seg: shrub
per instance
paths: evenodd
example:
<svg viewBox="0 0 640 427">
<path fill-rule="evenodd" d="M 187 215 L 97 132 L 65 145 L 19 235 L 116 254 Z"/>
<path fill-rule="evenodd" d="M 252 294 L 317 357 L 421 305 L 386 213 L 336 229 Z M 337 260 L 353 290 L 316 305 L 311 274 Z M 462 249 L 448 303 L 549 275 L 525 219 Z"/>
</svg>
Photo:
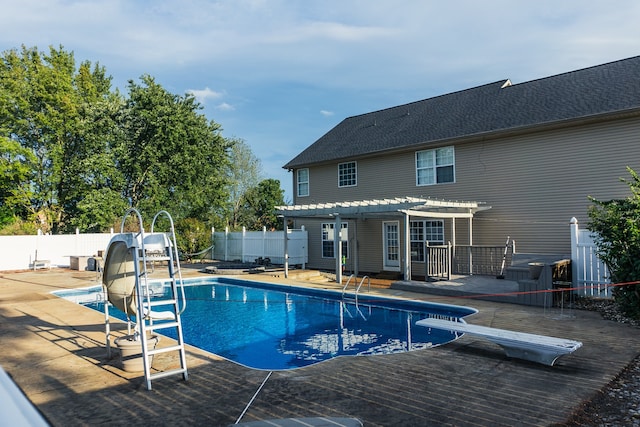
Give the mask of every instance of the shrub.
<svg viewBox="0 0 640 427">
<path fill-rule="evenodd" d="M 587 228 L 594 233 L 599 257 L 607 264 L 613 283 L 632 283 L 640 280 L 640 179 L 635 171 L 628 167 L 632 178 L 628 180 L 622 179 L 623 182 L 627 183 L 631 191 L 631 196 L 624 199 L 617 199 L 606 201 L 600 201 L 590 197 L 594 205 L 590 207 L 589 212 L 590 221 Z M 615 302 L 626 315 L 636 319 L 640 319 L 640 286 L 635 284 L 614 287 L 613 295 Z"/>
<path fill-rule="evenodd" d="M 185 218 L 177 221 L 175 225 L 176 231 L 176 237 L 178 248 L 183 257 L 189 260 L 197 254 L 211 246 L 211 232 L 204 222 L 195 218 Z"/>
</svg>

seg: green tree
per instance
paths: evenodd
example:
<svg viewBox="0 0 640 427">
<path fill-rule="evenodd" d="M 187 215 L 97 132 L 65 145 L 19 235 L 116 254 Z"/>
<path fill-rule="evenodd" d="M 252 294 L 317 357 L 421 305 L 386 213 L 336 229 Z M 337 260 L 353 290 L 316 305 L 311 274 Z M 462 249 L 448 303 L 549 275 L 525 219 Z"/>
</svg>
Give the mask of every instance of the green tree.
<svg viewBox="0 0 640 427">
<path fill-rule="evenodd" d="M 169 93 L 150 76 L 142 76 L 140 84 L 129 81 L 129 97 L 122 111 L 120 121 L 123 137 L 117 150 L 119 168 L 124 177 L 124 194 L 131 200 L 132 206 L 138 208 L 146 218 L 161 209 L 169 211 L 176 218 L 202 218 L 213 222 L 215 213 L 223 207 L 227 197 L 224 172 L 227 167 L 229 143 L 220 135 L 220 126 L 199 113 L 201 107 L 191 95 L 180 96 Z"/>
<path fill-rule="evenodd" d="M 594 233 L 599 256 L 608 266 L 613 283 L 628 283 L 640 280 L 640 179 L 637 173 L 630 168 L 627 168 L 631 175 L 631 180 L 622 180 L 628 184 L 632 195 L 624 199 L 617 199 L 606 201 L 601 201 L 591 198 L 594 205 L 590 207 L 588 229 Z M 628 315 L 635 318 L 640 318 L 640 286 L 635 284 L 615 287 L 613 295 L 618 306 Z"/>
<path fill-rule="evenodd" d="M 113 176 L 107 168 L 114 163 L 112 157 L 104 154 L 112 127 L 105 127 L 100 122 L 104 109 L 96 108 L 99 103 L 117 103 L 110 91 L 111 79 L 102 67 L 84 61 L 77 70 L 73 53 L 51 47 L 47 55 L 34 48 L 27 48 L 23 46 L 21 50 L 10 50 L 4 53 L 0 65 L 0 129 L 3 138 L 16 142 L 30 154 L 23 153 L 12 160 L 21 162 L 29 171 L 30 181 L 28 187 L 23 187 L 20 197 L 14 197 L 14 202 L 20 201 L 20 207 L 14 210 L 26 219 L 36 220 L 39 227 L 46 231 L 59 232 L 73 227 L 70 219 L 74 217 L 77 204 L 89 190 L 104 188 Z"/>
<path fill-rule="evenodd" d="M 277 216 L 275 208 L 277 206 L 284 205 L 284 190 L 281 189 L 279 180 L 273 179 L 265 179 L 256 186 L 250 189 L 243 195 L 240 219 L 242 225 L 250 229 L 255 230 L 265 227 L 269 230 L 281 230 L 284 226 Z"/>
<path fill-rule="evenodd" d="M 32 154 L 29 150 L 24 149 L 19 143 L 0 134 L 0 228 L 8 225 L 18 220 L 22 217 L 26 216 L 26 208 L 30 203 L 31 194 L 30 185 L 31 170 L 28 164 L 33 161 Z"/>
<path fill-rule="evenodd" d="M 233 139 L 230 151 L 230 162 L 227 174 L 227 179 L 229 191 L 229 195 L 227 209 L 225 213 L 226 223 L 232 230 L 237 230 L 241 228 L 241 218 L 243 197 L 247 191 L 259 184 L 262 174 L 262 169 L 260 160 L 252 152 L 249 146 L 244 140 L 238 139 Z"/>
</svg>

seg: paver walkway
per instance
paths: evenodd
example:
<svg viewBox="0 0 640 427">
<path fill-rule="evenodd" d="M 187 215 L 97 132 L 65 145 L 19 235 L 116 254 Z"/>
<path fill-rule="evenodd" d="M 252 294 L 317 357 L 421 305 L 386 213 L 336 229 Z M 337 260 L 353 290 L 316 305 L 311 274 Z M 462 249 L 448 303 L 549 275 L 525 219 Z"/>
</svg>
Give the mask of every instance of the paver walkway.
<svg viewBox="0 0 640 427">
<path fill-rule="evenodd" d="M 376 289 L 380 292 L 404 297 L 473 306 L 481 311 L 466 320 L 470 323 L 579 340 L 585 345 L 573 354 L 562 358 L 552 367 L 506 358 L 499 346 L 468 336 L 438 348 L 394 355 L 339 358 L 300 369 L 273 372 L 243 417 L 242 422 L 274 418 L 327 416 L 360 418 L 366 426 L 484 425 L 501 426 L 546 426 L 564 422 L 572 412 L 615 377 L 640 352 L 640 335 L 637 328 L 604 320 L 595 312 L 573 311 L 574 318 L 558 318 L 557 314 L 538 308 Z M 49 271 L 0 273 L 0 364 L 53 426 L 109 425 L 196 425 L 225 426 L 235 423 L 269 372 L 246 368 L 193 348 L 188 349 L 189 381 L 179 376 L 156 380 L 151 391 L 146 391 L 142 376 L 121 371 L 114 360 L 107 360 L 104 345 L 103 315 L 49 295 L 51 290 L 91 285 L 94 273 L 53 269 Z M 154 359 L 154 368 L 162 370 L 176 364 L 174 359 L 160 355 Z M 246 278 L 271 280 L 252 275 Z"/>
</svg>

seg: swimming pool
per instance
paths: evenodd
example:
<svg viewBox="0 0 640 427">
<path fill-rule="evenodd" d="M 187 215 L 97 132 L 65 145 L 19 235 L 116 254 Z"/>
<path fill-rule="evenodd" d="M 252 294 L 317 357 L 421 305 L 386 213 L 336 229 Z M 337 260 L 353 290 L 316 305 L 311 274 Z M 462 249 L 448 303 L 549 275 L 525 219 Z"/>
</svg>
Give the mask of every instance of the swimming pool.
<svg viewBox="0 0 640 427">
<path fill-rule="evenodd" d="M 339 356 L 387 354 L 423 349 L 446 343 L 458 338 L 453 332 L 417 327 L 414 322 L 427 317 L 459 318 L 478 312 L 472 308 L 451 305 L 392 299 L 360 293 L 358 304 L 348 298 L 343 299 L 340 292 L 274 284 L 223 277 L 184 280 L 187 308 L 181 317 L 185 342 L 246 366 L 259 369 L 274 370 L 297 368 Z M 55 292 L 60 296 L 104 312 L 103 302 L 98 301 L 102 290 L 99 286 L 91 289 Z M 168 291 L 167 287 L 158 282 L 153 288 L 156 293 Z M 110 307 L 111 315 L 124 319 L 124 314 Z"/>
</svg>

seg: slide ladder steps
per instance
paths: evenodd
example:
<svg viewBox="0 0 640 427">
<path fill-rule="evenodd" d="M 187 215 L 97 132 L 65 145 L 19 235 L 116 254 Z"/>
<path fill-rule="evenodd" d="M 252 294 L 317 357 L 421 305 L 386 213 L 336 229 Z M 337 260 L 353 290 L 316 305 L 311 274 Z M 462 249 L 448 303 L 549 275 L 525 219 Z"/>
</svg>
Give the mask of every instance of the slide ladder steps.
<svg viewBox="0 0 640 427">
<path fill-rule="evenodd" d="M 188 379 L 184 338 L 182 328 L 181 314 L 186 307 L 186 299 L 184 293 L 173 220 L 167 211 L 159 211 L 153 219 L 150 232 L 145 234 L 141 214 L 136 209 L 130 208 L 123 218 L 120 234 L 113 237 L 107 249 L 107 258 L 105 264 L 105 272 L 109 271 L 110 246 L 114 243 L 126 243 L 128 250 L 126 259 L 120 261 L 128 264 L 124 267 L 117 265 L 120 270 L 134 269 L 130 278 L 136 282 L 131 291 L 136 297 L 135 306 L 125 306 L 124 310 L 127 315 L 135 315 L 136 321 L 135 336 L 140 340 L 145 381 L 148 390 L 152 390 L 152 380 L 182 374 L 184 381 Z M 177 351 L 181 368 L 152 373 L 150 355 Z M 177 344 L 158 348 L 149 348 L 148 343 L 154 335 L 155 330 L 174 328 Z M 160 261 L 167 261 L 167 277 L 155 277 L 153 281 L 163 281 L 162 294 L 158 295 L 158 289 L 151 286 L 148 265 Z M 140 231 L 136 233 L 124 233 L 125 218 L 131 214 L 137 215 Z M 169 232 L 153 232 L 156 221 L 160 215 L 166 215 L 170 228 Z M 104 274 L 103 281 L 108 292 L 109 284 L 117 281 L 119 276 L 115 275 L 111 278 Z M 107 336 L 107 347 L 109 350 L 108 304 L 105 304 L 105 309 Z M 161 311 L 153 311 L 152 307 L 163 306 Z M 119 305 L 114 303 L 119 309 L 122 304 L 121 300 Z"/>
</svg>

